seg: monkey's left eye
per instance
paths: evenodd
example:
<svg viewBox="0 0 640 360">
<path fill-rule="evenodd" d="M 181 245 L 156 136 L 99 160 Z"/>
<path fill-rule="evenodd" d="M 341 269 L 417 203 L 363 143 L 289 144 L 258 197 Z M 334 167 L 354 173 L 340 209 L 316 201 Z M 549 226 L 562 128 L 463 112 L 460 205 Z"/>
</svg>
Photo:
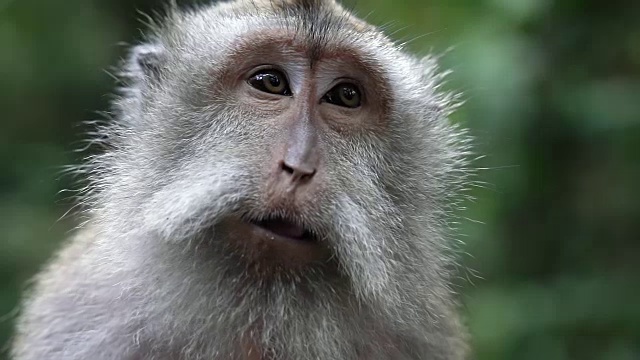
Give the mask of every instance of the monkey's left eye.
<svg viewBox="0 0 640 360">
<path fill-rule="evenodd" d="M 328 92 L 323 98 L 323 100 L 329 103 L 340 106 L 351 108 L 358 108 L 361 104 L 361 95 L 360 91 L 356 85 L 349 83 L 342 83 L 337 85 Z"/>
<path fill-rule="evenodd" d="M 248 79 L 248 83 L 253 87 L 259 90 L 269 93 L 286 96 L 291 96 L 291 92 L 285 75 L 280 71 L 273 69 L 263 69 L 255 73 Z"/>
</svg>

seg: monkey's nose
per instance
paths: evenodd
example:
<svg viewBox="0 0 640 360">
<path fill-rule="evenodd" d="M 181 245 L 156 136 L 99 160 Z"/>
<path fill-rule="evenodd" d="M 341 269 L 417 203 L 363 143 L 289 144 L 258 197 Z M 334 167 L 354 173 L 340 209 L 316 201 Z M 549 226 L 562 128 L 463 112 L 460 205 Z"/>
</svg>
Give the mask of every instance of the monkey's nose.
<svg viewBox="0 0 640 360">
<path fill-rule="evenodd" d="M 308 183 L 316 174 L 319 163 L 318 140 L 318 134 L 314 124 L 308 118 L 308 114 L 298 116 L 290 126 L 288 132 L 282 155 L 278 163 L 281 177 L 287 182 L 287 191 L 290 191 L 302 184 Z"/>
<path fill-rule="evenodd" d="M 293 185 L 297 185 L 302 183 L 307 182 L 315 175 L 316 171 L 315 167 L 309 166 L 310 164 L 281 161 L 280 166 L 281 171 L 287 175 Z"/>
</svg>

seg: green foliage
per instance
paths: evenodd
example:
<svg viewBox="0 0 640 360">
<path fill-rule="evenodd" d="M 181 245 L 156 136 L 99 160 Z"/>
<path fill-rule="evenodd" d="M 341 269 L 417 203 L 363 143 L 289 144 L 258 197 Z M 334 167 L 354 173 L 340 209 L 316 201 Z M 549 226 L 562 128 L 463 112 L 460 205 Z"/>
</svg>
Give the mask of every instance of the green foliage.
<svg viewBox="0 0 640 360">
<path fill-rule="evenodd" d="M 505 0 L 372 0 L 352 5 L 374 23 L 387 26 L 388 32 L 418 54 L 445 53 L 443 64 L 454 71 L 448 86 L 465 91 L 466 104 L 454 118 L 470 127 L 477 139 L 478 153 L 488 155 L 479 161 L 481 186 L 472 190 L 476 199 L 462 215 L 472 220 L 461 223 L 465 268 L 459 286 L 478 359 L 599 359 L 622 360 L 640 358 L 640 206 L 637 188 L 640 181 L 640 3 L 636 1 Z M 133 41 L 139 37 L 138 9 L 148 13 L 160 4 L 152 0 L 68 0 L 64 1 L 0 0 L 0 257 L 0 348 L 10 337 L 15 306 L 27 280 L 38 270 L 74 225 L 71 219 L 57 221 L 73 204 L 73 193 L 59 192 L 73 187 L 72 179 L 59 173 L 63 165 L 80 162 L 83 155 L 72 150 L 83 146 L 81 121 L 100 118 L 95 110 L 106 110 L 113 81 L 102 69 L 110 69 L 123 54 L 122 40 Z"/>
</svg>

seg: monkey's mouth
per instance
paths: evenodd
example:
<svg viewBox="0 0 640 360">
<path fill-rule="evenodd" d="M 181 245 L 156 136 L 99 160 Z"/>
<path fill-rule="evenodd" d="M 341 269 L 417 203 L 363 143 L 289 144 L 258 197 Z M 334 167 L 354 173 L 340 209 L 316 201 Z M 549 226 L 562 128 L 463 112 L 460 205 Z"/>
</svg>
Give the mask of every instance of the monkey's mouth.
<svg viewBox="0 0 640 360">
<path fill-rule="evenodd" d="M 322 229 L 317 229 L 294 217 L 285 217 L 274 214 L 268 214 L 263 217 L 251 217 L 246 214 L 233 216 L 220 223 L 218 230 L 228 239 L 233 251 L 241 256 L 241 259 L 253 268 L 259 270 L 261 276 L 266 276 L 270 271 L 293 270 L 304 268 L 313 264 L 323 266 L 332 256 L 332 252 L 324 239 L 317 234 L 323 234 Z M 274 266 L 270 270 L 265 272 L 270 266 Z"/>
<path fill-rule="evenodd" d="M 324 233 L 322 228 L 316 228 L 294 217 L 285 217 L 274 214 L 266 214 L 266 216 L 254 217 L 245 215 L 232 216 L 220 223 L 218 229 L 228 240 L 234 254 L 240 255 L 242 260 L 253 269 L 259 270 L 260 276 L 266 276 L 271 273 L 275 274 L 281 271 L 293 271 L 310 266 L 324 266 L 331 258 L 333 254 L 324 237 L 319 235 Z M 271 270 L 264 271 L 272 266 Z"/>
<path fill-rule="evenodd" d="M 250 220 L 249 222 L 255 226 L 268 233 L 284 238 L 295 241 L 306 242 L 314 242 L 317 240 L 312 232 L 304 226 L 293 221 L 282 217 L 274 217 L 272 218 L 257 220 Z"/>
<path fill-rule="evenodd" d="M 220 230 L 225 233 L 237 252 L 249 264 L 263 270 L 267 266 L 276 265 L 272 270 L 281 269 L 299 269 L 314 264 L 324 263 L 330 259 L 332 254 L 328 246 L 324 243 L 311 226 L 307 226 L 302 222 L 292 218 L 269 215 L 263 218 L 253 218 L 246 216 L 234 216 L 229 218 L 221 224 Z"/>
</svg>

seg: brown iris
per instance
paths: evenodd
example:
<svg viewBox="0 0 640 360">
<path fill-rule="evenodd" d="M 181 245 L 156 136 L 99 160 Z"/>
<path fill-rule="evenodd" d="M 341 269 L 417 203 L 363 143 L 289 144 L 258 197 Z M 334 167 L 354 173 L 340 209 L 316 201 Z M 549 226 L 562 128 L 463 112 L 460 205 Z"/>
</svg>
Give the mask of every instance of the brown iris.
<svg viewBox="0 0 640 360">
<path fill-rule="evenodd" d="M 334 87 L 324 96 L 323 100 L 329 103 L 339 106 L 350 108 L 358 108 L 361 104 L 361 95 L 360 91 L 356 85 L 349 83 L 340 83 Z"/>
<path fill-rule="evenodd" d="M 273 69 L 263 69 L 255 73 L 248 79 L 248 83 L 253 87 L 257 89 L 268 93 L 285 96 L 291 96 L 291 91 L 285 75 L 280 71 Z"/>
</svg>

